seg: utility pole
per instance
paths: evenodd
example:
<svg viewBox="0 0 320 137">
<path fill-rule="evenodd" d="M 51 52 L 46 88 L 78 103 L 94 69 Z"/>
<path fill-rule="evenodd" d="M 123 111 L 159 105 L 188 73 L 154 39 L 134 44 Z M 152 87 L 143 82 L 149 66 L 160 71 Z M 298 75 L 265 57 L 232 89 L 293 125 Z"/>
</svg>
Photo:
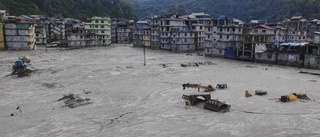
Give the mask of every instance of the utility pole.
<svg viewBox="0 0 320 137">
<path fill-rule="evenodd" d="M 143 45 L 144 58 L 144 66 L 146 66 L 146 58 L 145 49 L 145 45 Z"/>
</svg>

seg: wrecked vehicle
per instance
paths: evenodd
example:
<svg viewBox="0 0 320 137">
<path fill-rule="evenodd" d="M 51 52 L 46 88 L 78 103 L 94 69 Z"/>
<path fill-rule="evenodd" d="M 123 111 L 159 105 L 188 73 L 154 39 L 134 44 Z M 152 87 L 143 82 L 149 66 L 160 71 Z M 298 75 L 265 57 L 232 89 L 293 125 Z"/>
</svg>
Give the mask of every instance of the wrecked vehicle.
<svg viewBox="0 0 320 137">
<path fill-rule="evenodd" d="M 183 95 L 182 97 L 185 101 L 186 102 L 190 104 L 189 105 L 194 106 L 200 102 L 204 102 L 204 109 L 206 109 L 217 112 L 221 112 L 223 113 L 228 112 L 231 106 L 225 103 L 221 102 L 217 100 L 212 100 L 210 94 L 206 94 L 200 95 L 202 94 L 198 94 L 196 95 Z M 184 105 L 188 105 L 188 104 L 186 104 Z"/>
<path fill-rule="evenodd" d="M 211 100 L 206 101 L 204 107 L 206 109 L 218 112 L 220 112 L 224 113 L 229 111 L 231 106 L 222 102 L 221 102 L 217 100 L 213 100 L 209 99 Z"/>
<path fill-rule="evenodd" d="M 267 91 L 263 90 L 256 90 L 255 93 L 257 95 L 261 95 L 259 96 L 266 95 L 267 95 Z"/>
<path fill-rule="evenodd" d="M 222 89 L 227 88 L 227 84 L 223 83 L 219 83 L 221 84 L 217 84 L 216 87 L 217 88 Z"/>
<path fill-rule="evenodd" d="M 204 89 L 203 93 L 204 92 L 210 92 L 215 91 L 215 90 L 212 85 L 204 86 L 203 86 L 199 84 L 195 84 L 185 83 L 187 84 L 182 84 L 183 88 L 184 91 L 186 88 L 193 88 L 198 89 L 198 92 L 200 92 L 200 89 Z"/>
</svg>

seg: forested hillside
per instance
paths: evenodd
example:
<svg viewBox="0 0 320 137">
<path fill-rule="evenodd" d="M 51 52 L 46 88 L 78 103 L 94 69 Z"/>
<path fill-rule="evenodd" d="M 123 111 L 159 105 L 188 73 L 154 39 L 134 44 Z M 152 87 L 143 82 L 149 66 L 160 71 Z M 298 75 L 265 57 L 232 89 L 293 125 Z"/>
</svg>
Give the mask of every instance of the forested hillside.
<svg viewBox="0 0 320 137">
<path fill-rule="evenodd" d="M 254 19 L 265 19 L 269 21 L 279 21 L 284 18 L 288 18 L 294 15 L 301 15 L 307 18 L 320 18 L 320 0 L 132 0 L 135 2 L 132 2 L 135 13 L 141 17 L 149 17 L 153 15 L 170 13 L 189 14 L 193 12 L 205 12 L 217 17 L 220 15 L 226 15 L 230 17 L 238 18 L 246 21 Z"/>
<path fill-rule="evenodd" d="M 85 18 L 90 17 L 95 15 L 100 16 L 122 17 L 131 18 L 135 16 L 131 9 L 130 5 L 125 2 L 121 0 L 0 0 L 0 9 L 6 9 L 9 13 L 13 15 L 32 14 L 39 14 L 51 16 L 58 15 L 62 15 L 66 17 Z"/>
</svg>

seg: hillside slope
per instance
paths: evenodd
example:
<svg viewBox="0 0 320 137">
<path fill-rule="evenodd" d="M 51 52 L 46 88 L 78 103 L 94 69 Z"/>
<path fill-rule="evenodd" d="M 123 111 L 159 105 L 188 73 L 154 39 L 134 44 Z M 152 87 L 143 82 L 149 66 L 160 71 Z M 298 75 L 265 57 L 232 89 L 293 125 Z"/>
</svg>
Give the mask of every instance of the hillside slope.
<svg viewBox="0 0 320 137">
<path fill-rule="evenodd" d="M 62 15 L 66 17 L 84 18 L 96 15 L 101 16 L 122 17 L 131 18 L 135 17 L 134 13 L 133 13 L 129 4 L 120 0 L 0 0 L 0 9 L 6 9 L 9 13 L 13 15 L 32 14 L 42 14 L 51 16 L 58 15 Z"/>
<path fill-rule="evenodd" d="M 193 12 L 205 12 L 210 14 L 213 16 L 226 15 L 230 17 L 234 17 L 248 21 L 252 19 L 265 19 L 269 21 L 278 21 L 284 18 L 288 18 L 294 15 L 301 15 L 307 18 L 320 18 L 320 1 L 316 0 L 160 0 L 135 0 L 135 2 L 132 2 L 134 10 L 139 17 L 149 17 L 153 15 L 162 14 L 172 13 L 185 14 L 189 14 Z"/>
</svg>

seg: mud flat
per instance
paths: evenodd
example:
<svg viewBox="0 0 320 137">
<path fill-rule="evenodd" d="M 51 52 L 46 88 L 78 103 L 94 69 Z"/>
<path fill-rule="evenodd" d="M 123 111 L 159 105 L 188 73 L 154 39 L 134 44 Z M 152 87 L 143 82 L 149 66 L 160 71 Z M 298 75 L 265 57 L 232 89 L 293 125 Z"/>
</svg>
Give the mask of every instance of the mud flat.
<svg viewBox="0 0 320 137">
<path fill-rule="evenodd" d="M 3 137 L 54 137 L 58 136 L 65 137 L 83 136 L 87 137 L 98 137 L 113 136 L 117 137 L 148 136 L 178 136 L 255 137 L 259 136 L 263 137 L 276 136 L 280 137 L 295 136 L 316 137 L 320 136 L 320 83 L 320 77 L 315 75 L 309 75 L 298 73 L 302 71 L 311 71 L 296 68 L 234 61 L 217 58 L 206 58 L 201 56 L 171 53 L 166 51 L 146 50 L 146 56 L 147 66 L 143 66 L 143 50 L 127 45 L 113 45 L 109 47 L 100 47 L 70 50 L 51 49 L 47 52 L 40 48 L 35 51 L 22 52 L 12 51 L 0 52 L 0 132 Z M 218 113 L 206 110 L 199 106 L 185 108 L 181 96 L 185 94 L 200 94 L 196 89 L 182 89 L 182 83 L 193 83 L 214 86 L 219 83 L 228 83 L 228 89 L 218 89 L 210 93 L 212 98 L 227 102 L 231 107 L 229 112 L 223 113 Z M 5 76 L 11 73 L 10 68 L 15 59 L 20 56 L 27 56 L 33 62 L 30 68 L 38 70 L 29 77 L 19 78 L 12 76 Z M 72 94 L 80 96 L 85 99 L 90 98 L 90 104 L 72 108 L 66 107 L 63 101 L 56 101 L 64 95 Z M 295 92 L 306 93 L 313 101 L 298 101 L 286 103 L 278 102 L 277 97 Z M 215 65 L 204 65 L 185 67 L 181 67 L 182 63 L 210 61 Z M 268 91 L 268 95 L 260 96 L 254 95 L 254 90 L 262 89 Z M 249 91 L 253 96 L 247 99 L 244 94 L 245 89 Z M 313 73 L 320 73 L 316 70 L 312 70 Z"/>
</svg>

